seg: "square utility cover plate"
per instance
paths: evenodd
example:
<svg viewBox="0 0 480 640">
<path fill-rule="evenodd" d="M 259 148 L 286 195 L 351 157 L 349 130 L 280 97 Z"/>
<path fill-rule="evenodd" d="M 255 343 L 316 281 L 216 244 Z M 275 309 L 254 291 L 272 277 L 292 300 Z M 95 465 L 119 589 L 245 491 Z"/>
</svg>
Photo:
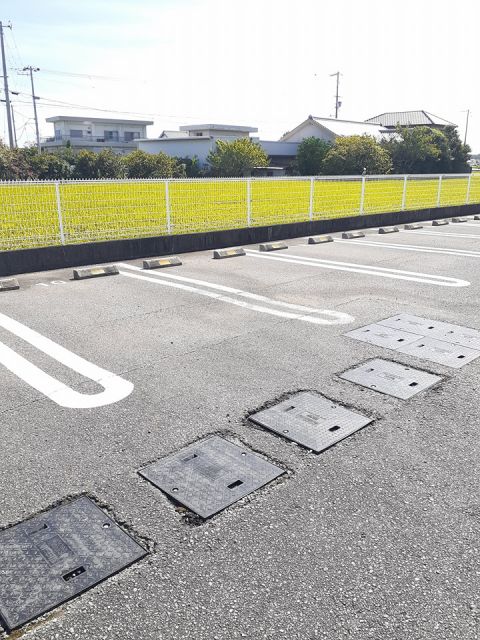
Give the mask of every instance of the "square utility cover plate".
<svg viewBox="0 0 480 640">
<path fill-rule="evenodd" d="M 407 399 L 439 382 L 442 378 L 438 376 L 393 362 L 380 359 L 374 359 L 340 374 L 341 378 L 382 393 L 402 399 Z"/>
<path fill-rule="evenodd" d="M 146 551 L 139 545 L 87 497 L 81 497 L 67 504 L 56 507 L 31 519 L 0 532 L 0 616 L 9 631 L 21 626 L 92 587 L 146 555 Z"/>
<path fill-rule="evenodd" d="M 308 392 L 301 392 L 276 405 L 250 416 L 250 420 L 289 439 L 294 441 L 318 453 L 326 449 L 370 423 L 372 419 L 352 411 L 321 396 Z"/>
<path fill-rule="evenodd" d="M 466 364 L 471 362 L 480 356 L 480 332 L 477 330 L 407 314 L 400 314 L 351 331 L 343 335 L 368 343 L 387 348 L 446 366 L 460 368 Z"/>
<path fill-rule="evenodd" d="M 245 447 L 234 444 L 218 436 L 212 436 L 204 440 L 194 443 L 177 452 L 142 469 L 139 473 L 145 478 L 172 498 L 190 509 L 203 518 L 210 517 L 283 474 L 284 470 L 261 457 Z"/>
</svg>

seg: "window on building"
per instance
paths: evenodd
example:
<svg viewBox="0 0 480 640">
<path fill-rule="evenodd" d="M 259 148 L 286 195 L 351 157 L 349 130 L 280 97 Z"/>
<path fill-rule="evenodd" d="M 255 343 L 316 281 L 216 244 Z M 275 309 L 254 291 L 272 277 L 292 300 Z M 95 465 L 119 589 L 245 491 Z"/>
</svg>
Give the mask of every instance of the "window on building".
<svg viewBox="0 0 480 640">
<path fill-rule="evenodd" d="M 140 133 L 138 132 L 132 132 L 126 131 L 124 135 L 125 141 L 128 142 L 132 141 L 135 139 L 139 139 L 140 137 Z"/>
<path fill-rule="evenodd" d="M 60 129 L 55 129 L 55 140 L 61 140 L 62 138 L 62 130 Z"/>
<path fill-rule="evenodd" d="M 203 135 L 203 133 L 201 132 L 195 132 L 195 136 L 198 137 L 202 137 Z"/>
<path fill-rule="evenodd" d="M 75 129 L 70 129 L 70 137 L 73 138 L 82 138 L 83 136 L 83 130 Z"/>
<path fill-rule="evenodd" d="M 105 141 L 118 141 L 119 139 L 119 133 L 118 131 L 110 130 L 111 131 L 106 130 L 105 129 L 104 134 Z"/>
</svg>

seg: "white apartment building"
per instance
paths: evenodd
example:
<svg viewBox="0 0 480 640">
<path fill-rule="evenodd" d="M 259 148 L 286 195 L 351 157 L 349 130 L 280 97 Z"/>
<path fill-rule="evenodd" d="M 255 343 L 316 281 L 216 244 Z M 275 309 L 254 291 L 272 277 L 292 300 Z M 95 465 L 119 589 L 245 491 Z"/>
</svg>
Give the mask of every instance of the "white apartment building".
<svg viewBox="0 0 480 640">
<path fill-rule="evenodd" d="M 215 149 L 217 140 L 232 141 L 239 138 L 247 138 L 260 145 L 268 155 L 272 164 L 288 165 L 295 157 L 298 146 L 297 142 L 264 141 L 250 135 L 258 132 L 257 127 L 219 124 L 201 124 L 197 125 L 185 125 L 180 127 L 178 131 L 165 130 L 158 138 L 138 140 L 138 148 L 143 151 L 154 154 L 162 152 L 172 157 L 183 158 L 187 157 L 192 158 L 196 157 L 202 167 L 206 165 L 208 154 Z M 278 169 L 281 167 L 271 167 L 277 170 L 275 174 L 279 174 Z"/>
<path fill-rule="evenodd" d="M 73 149 L 86 149 L 97 152 L 107 148 L 119 154 L 126 154 L 137 149 L 137 141 L 147 136 L 147 126 L 152 125 L 154 121 L 140 120 L 132 120 L 105 118 L 92 118 L 76 116 L 59 116 L 48 117 L 46 121 L 54 125 L 54 135 L 43 139 L 41 143 L 42 150 L 50 150 L 65 146 L 68 141 Z"/>
</svg>

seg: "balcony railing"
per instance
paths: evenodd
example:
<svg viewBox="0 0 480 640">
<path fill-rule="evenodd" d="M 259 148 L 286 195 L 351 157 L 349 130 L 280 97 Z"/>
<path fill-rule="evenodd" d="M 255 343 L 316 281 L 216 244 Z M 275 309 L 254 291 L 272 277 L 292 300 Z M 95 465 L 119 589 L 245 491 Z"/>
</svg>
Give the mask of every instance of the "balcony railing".
<svg viewBox="0 0 480 640">
<path fill-rule="evenodd" d="M 69 141 L 73 144 L 81 144 L 85 142 L 109 144 L 115 143 L 128 144 L 134 144 L 141 136 L 134 138 L 120 136 L 112 138 L 103 136 L 98 136 L 86 135 L 80 136 L 63 135 L 59 136 L 53 136 L 41 138 L 41 143 L 55 143 L 60 144 Z"/>
</svg>

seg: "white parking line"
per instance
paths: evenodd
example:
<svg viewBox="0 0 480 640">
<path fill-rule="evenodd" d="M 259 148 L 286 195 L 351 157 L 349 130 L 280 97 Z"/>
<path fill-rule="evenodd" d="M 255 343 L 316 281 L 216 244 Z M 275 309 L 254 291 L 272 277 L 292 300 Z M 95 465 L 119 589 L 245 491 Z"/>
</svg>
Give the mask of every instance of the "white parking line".
<svg viewBox="0 0 480 640">
<path fill-rule="evenodd" d="M 480 239 L 480 234 L 454 233 L 450 232 L 423 230 L 419 230 L 415 231 L 403 230 L 402 233 L 409 233 L 417 235 L 430 235 L 439 237 L 444 236 L 448 237 L 465 238 L 475 238 Z"/>
<path fill-rule="evenodd" d="M 476 223 L 461 223 L 459 224 L 459 228 L 468 227 L 475 227 L 478 229 L 480 229 L 480 221 Z"/>
<path fill-rule="evenodd" d="M 395 244 L 382 242 L 381 240 L 377 241 L 368 241 L 360 240 L 355 243 L 355 246 L 375 247 L 399 250 L 429 253 L 434 253 L 446 255 L 452 255 L 466 257 L 475 257 L 480 258 L 480 252 L 460 249 L 448 249 L 429 246 Z M 336 243 L 353 244 L 348 240 L 334 239 Z"/>
<path fill-rule="evenodd" d="M 260 295 L 206 281 L 163 273 L 151 273 L 147 276 L 143 274 L 143 270 L 132 265 L 120 263 L 116 265 L 121 269 L 127 269 L 128 271 L 119 270 L 121 275 L 184 290 L 248 309 L 284 318 L 299 320 L 320 325 L 346 324 L 354 321 L 353 317 L 346 313 L 294 304 L 276 300 Z M 252 303 L 216 292 L 218 291 L 232 294 L 240 298 L 246 298 L 277 307 L 299 311 L 303 313 L 293 313 Z M 328 316 L 325 318 L 317 317 L 317 315 Z M 202 288 L 191 285 L 198 285 Z"/>
<path fill-rule="evenodd" d="M 255 258 L 285 262 L 292 264 L 299 264 L 308 266 L 350 272 L 387 278 L 418 282 L 425 284 L 431 284 L 439 286 L 456 287 L 470 286 L 470 282 L 460 279 L 415 272 L 406 271 L 353 263 L 340 262 L 306 257 L 289 254 L 283 254 L 282 257 L 278 256 L 268 256 L 254 250 L 246 250 L 247 255 Z"/>
<path fill-rule="evenodd" d="M 0 361 L 6 368 L 32 387 L 63 407 L 79 409 L 105 406 L 122 400 L 132 392 L 134 385 L 118 376 L 91 363 L 15 320 L 5 315 L 0 312 L 0 326 L 33 346 L 53 359 L 103 387 L 105 391 L 95 394 L 83 394 L 76 391 L 49 375 L 7 346 L 0 341 Z"/>
</svg>

